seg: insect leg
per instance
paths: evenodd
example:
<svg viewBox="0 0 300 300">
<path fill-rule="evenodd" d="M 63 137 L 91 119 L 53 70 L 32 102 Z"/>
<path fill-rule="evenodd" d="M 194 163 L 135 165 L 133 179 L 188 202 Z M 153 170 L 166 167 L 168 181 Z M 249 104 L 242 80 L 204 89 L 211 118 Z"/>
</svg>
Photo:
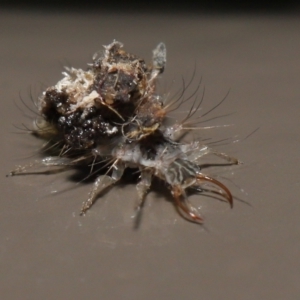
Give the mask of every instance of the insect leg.
<svg viewBox="0 0 300 300">
<path fill-rule="evenodd" d="M 141 221 L 142 215 L 142 209 L 144 205 L 145 201 L 145 197 L 151 185 L 152 177 L 152 173 L 148 170 L 141 170 L 141 179 L 139 183 L 138 183 L 136 187 L 139 199 L 139 203 L 136 208 L 135 217 L 134 228 L 137 229 L 138 229 Z"/>
<path fill-rule="evenodd" d="M 242 164 L 242 162 L 236 158 L 230 156 L 225 153 L 221 152 L 218 152 L 205 145 L 201 145 L 197 150 L 198 151 L 194 151 L 189 154 L 189 159 L 192 161 L 196 161 L 205 155 L 210 154 L 216 155 L 217 156 L 225 160 L 229 163 L 233 165 Z"/>
<path fill-rule="evenodd" d="M 112 165 L 112 176 L 104 175 L 99 176 L 94 183 L 94 184 L 88 198 L 83 204 L 81 211 L 81 215 L 84 215 L 87 210 L 92 206 L 95 201 L 98 194 L 114 184 L 121 179 L 125 169 L 125 165 L 121 162 L 118 161 Z"/>
<path fill-rule="evenodd" d="M 143 206 L 144 200 L 147 193 L 151 185 L 152 177 L 152 173 L 147 170 L 142 170 L 141 173 L 141 179 L 139 183 L 138 183 L 136 187 L 138 195 L 140 201 L 138 206 L 137 207 L 138 210 Z"/>
<path fill-rule="evenodd" d="M 231 164 L 235 165 L 242 164 L 242 161 L 241 161 L 236 158 L 230 156 L 225 153 L 221 152 L 211 151 L 211 153 L 227 161 Z"/>
<path fill-rule="evenodd" d="M 30 174 L 37 174 L 35 173 L 46 174 L 55 173 L 59 170 L 50 170 L 37 172 L 33 171 L 28 173 L 28 169 L 31 169 L 35 167 L 41 167 L 39 166 L 48 167 L 63 167 L 67 168 L 68 166 L 72 166 L 73 164 L 71 159 L 57 156 L 50 156 L 45 158 L 37 160 L 36 160 L 26 165 L 20 165 L 15 168 L 17 169 L 12 170 L 7 176 L 23 175 Z"/>
</svg>

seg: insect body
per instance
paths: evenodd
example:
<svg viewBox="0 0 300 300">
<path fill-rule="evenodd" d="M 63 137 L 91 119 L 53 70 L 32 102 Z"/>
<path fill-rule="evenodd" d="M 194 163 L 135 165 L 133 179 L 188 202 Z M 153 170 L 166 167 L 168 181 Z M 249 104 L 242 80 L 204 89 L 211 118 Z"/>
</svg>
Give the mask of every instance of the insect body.
<svg viewBox="0 0 300 300">
<path fill-rule="evenodd" d="M 99 175 L 95 181 L 88 198 L 83 204 L 81 211 L 82 215 L 92 206 L 99 193 L 120 180 L 126 168 L 138 169 L 140 173 L 140 182 L 136 185 L 141 208 L 154 176 L 167 183 L 174 198 L 174 203 L 181 214 L 186 218 L 195 222 L 202 223 L 203 219 L 189 203 L 185 191 L 189 188 L 194 188 L 201 191 L 203 185 L 209 184 L 216 188 L 211 191 L 220 195 L 233 206 L 233 200 L 230 191 L 219 181 L 202 173 L 197 161 L 201 157 L 207 154 L 212 153 L 224 158 L 232 164 L 236 164 L 240 162 L 222 153 L 217 153 L 208 147 L 197 142 L 185 143 L 181 141 L 180 134 L 186 130 L 185 121 L 170 125 L 166 125 L 166 116 L 169 108 L 172 104 L 167 104 L 161 96 L 156 93 L 156 82 L 158 75 L 163 72 L 166 62 L 166 49 L 164 44 L 160 43 L 153 52 L 153 61 L 151 66 L 147 66 L 143 60 L 134 55 L 127 53 L 120 42 L 115 41 L 106 47 L 102 55 L 96 54 L 87 71 L 73 68 L 67 68 L 63 78 L 54 86 L 47 89 L 38 100 L 37 106 L 40 116 L 35 122 L 34 134 L 49 141 L 49 145 L 59 151 L 58 155 L 46 157 L 27 166 L 19 167 L 9 175 L 27 174 L 29 168 L 36 165 L 67 168 L 85 163 L 91 166 L 91 173 L 97 170 L 99 163 L 107 167 L 106 175 Z"/>
</svg>

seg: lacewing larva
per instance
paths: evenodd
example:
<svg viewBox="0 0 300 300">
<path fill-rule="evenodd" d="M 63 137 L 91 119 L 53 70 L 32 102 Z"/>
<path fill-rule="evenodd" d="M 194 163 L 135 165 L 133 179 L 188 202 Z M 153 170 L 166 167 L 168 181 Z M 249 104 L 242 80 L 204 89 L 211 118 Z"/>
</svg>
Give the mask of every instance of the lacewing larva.
<svg viewBox="0 0 300 300">
<path fill-rule="evenodd" d="M 120 180 L 126 168 L 138 170 L 140 174 L 140 179 L 136 187 L 139 200 L 139 209 L 143 206 L 146 195 L 151 186 L 152 178 L 156 177 L 165 182 L 170 189 L 176 208 L 183 217 L 193 222 L 202 223 L 203 219 L 187 199 L 186 190 L 193 187 L 201 192 L 203 186 L 209 184 L 212 188 L 211 192 L 225 198 L 232 208 L 233 200 L 231 192 L 223 183 L 203 173 L 197 160 L 210 153 L 225 159 L 231 164 L 239 164 L 238 160 L 227 155 L 216 151 L 196 141 L 187 143 L 182 141 L 183 132 L 194 130 L 190 118 L 200 107 L 194 103 L 187 116 L 181 121 L 169 125 L 166 121 L 169 111 L 178 106 L 178 99 L 170 102 L 156 92 L 157 77 L 163 72 L 166 64 L 166 47 L 162 42 L 154 49 L 152 63 L 149 67 L 142 59 L 125 51 L 121 42 L 114 41 L 105 47 L 104 51 L 94 55 L 93 60 L 86 71 L 67 67 L 62 78 L 57 84 L 46 89 L 38 99 L 36 104 L 39 116 L 34 122 L 33 134 L 48 141 L 46 150 L 53 149 L 56 154 L 36 161 L 26 166 L 19 166 L 8 175 L 28 174 L 31 167 L 39 166 L 69 168 L 84 164 L 91 167 L 91 174 L 96 174 L 100 167 L 106 169 L 105 174 L 98 175 L 89 194 L 81 209 L 81 214 L 85 214 L 102 191 Z"/>
</svg>

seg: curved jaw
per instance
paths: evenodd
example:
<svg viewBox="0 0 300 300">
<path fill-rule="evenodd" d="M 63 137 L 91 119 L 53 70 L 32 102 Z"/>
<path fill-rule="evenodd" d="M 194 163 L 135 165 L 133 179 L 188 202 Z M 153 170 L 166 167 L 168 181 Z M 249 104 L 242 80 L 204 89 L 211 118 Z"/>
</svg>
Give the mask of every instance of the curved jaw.
<svg viewBox="0 0 300 300">
<path fill-rule="evenodd" d="M 223 184 L 217 180 L 213 178 L 203 174 L 198 174 L 197 177 L 198 180 L 201 181 L 207 181 L 219 187 L 220 187 L 221 191 L 220 189 L 219 194 L 223 196 L 228 202 L 229 203 L 231 208 L 233 208 L 233 197 L 229 189 Z"/>
<path fill-rule="evenodd" d="M 176 185 L 172 187 L 172 193 L 174 197 L 176 207 L 180 214 L 186 219 L 194 223 L 203 224 L 204 220 L 197 212 L 196 208 L 195 208 L 188 204 L 184 189 L 180 185 Z M 198 184 L 205 181 L 213 184 L 219 187 L 221 189 L 217 193 L 226 199 L 230 205 L 231 209 L 233 206 L 233 197 L 231 193 L 227 187 L 223 184 L 217 180 L 201 173 L 196 175 L 197 183 Z"/>
</svg>

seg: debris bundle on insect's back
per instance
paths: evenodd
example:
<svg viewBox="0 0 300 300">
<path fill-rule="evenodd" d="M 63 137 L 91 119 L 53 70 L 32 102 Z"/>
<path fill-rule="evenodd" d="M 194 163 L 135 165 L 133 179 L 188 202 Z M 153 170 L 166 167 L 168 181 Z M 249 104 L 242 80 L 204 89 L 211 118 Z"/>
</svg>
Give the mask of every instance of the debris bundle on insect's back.
<svg viewBox="0 0 300 300">
<path fill-rule="evenodd" d="M 185 123 L 188 117 L 184 121 L 169 125 L 165 122 L 168 108 L 172 103 L 165 104 L 165 99 L 156 93 L 156 83 L 158 75 L 163 72 L 166 62 L 166 49 L 164 44 L 160 43 L 153 52 L 152 66 L 147 66 L 144 60 L 126 52 L 120 42 L 114 41 L 105 48 L 103 53 L 94 55 L 93 60 L 87 71 L 73 68 L 67 68 L 63 78 L 54 86 L 48 88 L 38 100 L 37 106 L 40 116 L 35 122 L 34 134 L 50 141 L 49 143 L 59 149 L 59 156 L 49 156 L 27 166 L 19 167 L 9 175 L 26 174 L 29 167 L 36 165 L 65 168 L 85 163 L 92 166 L 91 173 L 96 172 L 98 164 L 102 161 L 107 169 L 107 173 L 97 176 L 88 198 L 83 204 L 81 211 L 83 215 L 93 204 L 100 192 L 120 180 L 126 168 L 139 169 L 140 177 L 137 190 L 141 208 L 154 176 L 166 182 L 170 188 L 177 209 L 185 218 L 201 224 L 203 220 L 195 209 L 188 202 L 185 190 L 191 188 L 201 191 L 204 184 L 210 184 L 213 193 L 222 196 L 232 205 L 232 196 L 229 190 L 220 182 L 202 173 L 196 160 L 210 152 L 224 158 L 232 164 L 238 164 L 237 160 L 224 154 L 213 151 L 208 147 L 197 142 L 187 143 L 182 142 L 180 138 L 187 127 Z"/>
</svg>

